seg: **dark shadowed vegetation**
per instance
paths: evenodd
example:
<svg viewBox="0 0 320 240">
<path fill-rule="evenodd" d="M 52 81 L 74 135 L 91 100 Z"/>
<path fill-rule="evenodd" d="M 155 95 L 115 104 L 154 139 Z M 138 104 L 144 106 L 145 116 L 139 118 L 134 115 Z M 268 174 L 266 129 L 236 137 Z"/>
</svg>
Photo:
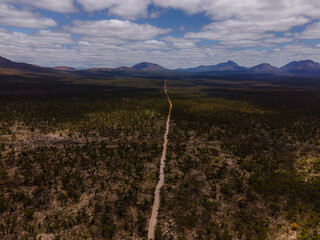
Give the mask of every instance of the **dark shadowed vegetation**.
<svg viewBox="0 0 320 240">
<path fill-rule="evenodd" d="M 163 79 L 155 78 L 126 78 L 122 76 L 84 75 L 66 73 L 62 75 L 1 75 L 0 86 L 0 239 L 146 239 L 146 231 L 153 201 L 153 193 L 157 180 L 158 169 L 162 148 L 162 140 L 168 108 L 168 103 L 162 89 Z M 168 79 L 168 92 L 173 104 L 167 159 L 165 184 L 163 188 L 158 225 L 156 229 L 156 239 L 286 239 L 297 235 L 296 239 L 319 239 L 320 215 L 320 95 L 319 80 L 315 78 L 256 76 L 207 76 L 195 75 L 185 78 L 181 75 Z"/>
</svg>

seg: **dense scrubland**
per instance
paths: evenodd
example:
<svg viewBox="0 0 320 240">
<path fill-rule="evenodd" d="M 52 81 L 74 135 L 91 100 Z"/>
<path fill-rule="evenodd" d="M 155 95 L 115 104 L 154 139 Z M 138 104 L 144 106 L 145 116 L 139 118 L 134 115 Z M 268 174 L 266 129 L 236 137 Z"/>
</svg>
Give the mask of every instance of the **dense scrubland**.
<svg viewBox="0 0 320 240">
<path fill-rule="evenodd" d="M 162 194 L 160 221 L 157 231 L 157 239 L 320 239 L 319 231 L 320 223 L 320 177 L 318 167 L 320 160 L 320 90 L 299 88 L 281 89 L 252 89 L 244 84 L 241 89 L 225 88 L 179 89 L 175 88 L 169 93 L 174 104 L 172 119 L 173 124 L 170 134 L 168 161 L 166 169 L 166 182 Z"/>
<path fill-rule="evenodd" d="M 74 77 L 40 78 L 31 83 L 29 78 L 2 77 L 0 100 L 0 239 L 146 239 L 146 232 L 153 202 L 153 192 L 157 181 L 166 117 L 169 105 L 162 88 L 164 79 L 90 79 Z M 320 88 L 317 79 L 282 79 L 266 77 L 257 79 L 241 77 L 206 77 L 197 76 L 187 79 L 168 79 L 168 93 L 173 104 L 165 176 L 156 239 L 320 239 Z"/>
<path fill-rule="evenodd" d="M 59 87 L 59 93 L 44 94 L 33 89 L 32 93 L 4 95 L 0 97 L 1 154 L 0 189 L 0 239 L 120 239 L 145 239 L 147 222 L 153 199 L 154 186 L 156 182 L 158 161 L 161 152 L 162 136 L 166 115 L 167 102 L 161 91 L 156 89 L 144 90 L 115 88 L 78 94 L 61 92 Z"/>
</svg>

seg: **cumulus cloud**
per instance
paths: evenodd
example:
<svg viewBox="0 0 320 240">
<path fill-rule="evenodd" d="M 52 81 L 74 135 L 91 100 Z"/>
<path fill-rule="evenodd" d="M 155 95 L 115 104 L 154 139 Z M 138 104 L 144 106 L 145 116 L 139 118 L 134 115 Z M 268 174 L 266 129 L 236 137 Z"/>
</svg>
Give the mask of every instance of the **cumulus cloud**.
<svg viewBox="0 0 320 240">
<path fill-rule="evenodd" d="M 161 0 L 153 0 L 154 4 L 157 6 L 165 8 L 181 9 L 188 13 L 189 14 L 194 14 L 203 11 L 203 1 L 201 0 L 165 0 L 167 1 Z"/>
<path fill-rule="evenodd" d="M 33 6 L 37 8 L 43 9 L 55 12 L 65 13 L 74 12 L 76 11 L 76 9 L 73 3 L 73 0 L 2 0 L 5 2 L 13 3 L 18 4 L 24 6 Z"/>
<path fill-rule="evenodd" d="M 211 19 L 212 23 L 203 27 L 201 31 L 185 33 L 187 38 L 195 38 L 220 41 L 225 45 L 233 46 L 235 41 L 239 41 L 240 46 L 254 46 L 259 45 L 259 41 L 263 44 L 270 43 L 264 46 L 269 46 L 272 41 L 274 43 L 286 40 L 286 38 L 278 39 L 275 35 L 269 33 L 277 32 L 281 32 L 285 33 L 291 30 L 292 27 L 299 26 L 309 23 L 314 19 L 320 18 L 320 1 L 314 0 L 307 1 L 301 0 L 253 0 L 247 1 L 225 0 L 170 0 L 166 1 L 158 0 L 154 0 L 155 5 L 160 7 L 180 9 L 189 14 L 199 13 L 203 13 Z M 314 35 L 317 35 L 316 31 L 317 25 L 300 37 L 309 38 L 313 38 Z"/>
<path fill-rule="evenodd" d="M 44 17 L 39 14 L 28 12 L 29 11 L 20 10 L 10 5 L 2 3 L 0 3 L 0 25 L 11 26 L 15 27 L 36 28 L 42 28 L 53 27 L 57 25 L 57 24 L 54 20 L 47 18 Z"/>
<path fill-rule="evenodd" d="M 33 12 L 34 8 L 39 8 L 64 13 L 77 11 L 74 4 L 85 12 L 91 12 L 107 10 L 108 14 L 117 16 L 127 20 L 116 19 L 93 21 L 83 21 L 77 20 L 62 27 L 59 31 L 43 30 L 28 34 L 0 29 L 0 54 L 17 61 L 23 61 L 45 66 L 66 65 L 77 67 L 115 67 L 121 65 L 130 66 L 141 61 L 148 61 L 158 63 L 169 68 L 188 67 L 214 64 L 231 59 L 245 66 L 251 66 L 261 62 L 269 62 L 274 65 L 281 66 L 290 61 L 309 58 L 320 62 L 320 47 L 314 47 L 302 44 L 298 39 L 320 39 L 320 0 L 249 0 L 245 1 L 235 0 L 106 0 L 2 0 L 0 6 L 0 24 L 7 26 L 43 28 L 56 26 L 56 22 Z M 139 18 L 148 17 L 161 17 L 161 13 L 165 12 L 167 8 L 179 9 L 188 14 L 202 13 L 211 19 L 211 23 L 194 32 L 187 32 L 183 29 L 177 33 L 185 32 L 184 37 L 174 37 L 169 35 L 171 30 L 132 21 Z M 306 26 L 302 33 L 293 34 L 291 29 L 296 26 Z M 21 7 L 15 7 L 10 3 L 14 3 Z"/>
<path fill-rule="evenodd" d="M 239 19 L 255 20 L 258 23 L 267 19 L 271 20 L 278 19 L 285 19 L 294 16 L 307 16 L 315 18 L 319 17 L 320 3 L 318 0 L 311 0 L 307 1 L 303 0 L 252 0 L 248 1 L 228 0 L 165 0 L 167 1 L 159 0 L 153 0 L 154 4 L 161 7 L 168 8 L 181 9 L 190 14 L 198 13 L 202 12 L 214 20 Z"/>
<path fill-rule="evenodd" d="M 94 11 L 108 9 L 108 13 L 111 15 L 116 15 L 121 17 L 125 19 L 130 19 L 130 20 L 148 16 L 148 10 L 147 10 L 149 3 L 150 5 L 151 0 L 103 0 L 105 1 L 97 0 L 77 0 L 77 2 L 81 4 L 84 10 L 88 12 L 92 12 Z"/>
<path fill-rule="evenodd" d="M 204 26 L 200 32 L 190 32 L 185 34 L 185 38 L 205 39 L 210 40 L 221 41 L 221 44 L 228 45 L 233 47 L 262 46 L 268 47 L 272 44 L 282 43 L 292 41 L 292 38 L 282 37 L 276 37 L 276 35 L 269 32 L 278 32 L 287 31 L 293 27 L 293 26 L 305 24 L 310 20 L 304 17 L 293 17 L 288 19 L 274 20 L 257 23 L 256 22 L 244 21 L 232 19 L 224 21 L 214 22 L 206 26 Z"/>
<path fill-rule="evenodd" d="M 137 41 L 133 43 L 128 44 L 127 47 L 131 49 L 149 50 L 156 50 L 154 49 L 161 50 L 170 50 L 170 46 L 166 43 L 162 41 L 154 40 L 148 40 L 146 41 Z"/>
<path fill-rule="evenodd" d="M 71 35 L 66 33 L 60 32 L 56 32 L 48 30 L 41 30 L 34 33 L 28 34 L 17 32 L 12 32 L 4 29 L 0 29 L 0 42 L 3 46 L 9 46 L 13 45 L 15 47 L 29 48 L 30 49 L 40 48 L 57 49 L 62 47 L 65 45 L 75 43 Z M 8 45 L 8 42 L 12 44 Z"/>
<path fill-rule="evenodd" d="M 148 7 L 152 0 L 1 0 L 9 3 L 13 3 L 18 4 L 24 6 L 30 6 L 55 12 L 65 13 L 76 12 L 75 2 L 81 5 L 82 9 L 86 12 L 90 12 L 99 11 L 107 9 L 109 15 L 115 15 L 125 19 L 129 19 L 131 20 L 148 16 Z"/>
<path fill-rule="evenodd" d="M 199 33 L 189 33 L 188 36 L 195 38 L 205 38 L 215 40 L 223 40 L 232 38 L 241 39 L 255 39 L 264 38 L 260 35 L 263 33 L 274 31 L 278 32 L 287 31 L 293 27 L 293 26 L 302 25 L 309 22 L 309 19 L 304 17 L 290 17 L 292 18 L 268 20 L 258 22 L 246 21 L 232 19 L 224 21 L 214 22 L 208 25 L 203 27 L 203 30 Z"/>
<path fill-rule="evenodd" d="M 199 42 L 200 40 L 191 39 L 181 38 L 174 37 L 170 36 L 167 36 L 162 38 L 162 40 L 163 40 L 170 43 L 173 48 L 182 49 L 195 48 L 196 46 L 196 42 Z"/>
<path fill-rule="evenodd" d="M 123 21 L 124 20 L 111 19 L 113 20 L 88 21 L 74 21 L 72 26 L 67 26 L 63 28 L 75 34 L 79 34 L 87 36 L 100 37 L 113 38 L 129 40 L 148 40 L 152 39 L 157 36 L 162 34 L 166 34 L 170 32 L 170 29 L 166 29 L 158 28 L 149 24 L 137 24 L 127 20 Z"/>
<path fill-rule="evenodd" d="M 313 15 L 315 11 L 311 11 L 308 18 L 306 11 L 307 7 L 299 7 L 289 4 L 289 1 L 278 1 L 273 3 L 273 1 L 251 1 L 239 1 L 235 4 L 231 4 L 230 1 L 212 1 L 209 5 L 205 13 L 215 20 L 210 24 L 203 27 L 201 31 L 197 32 L 190 32 L 185 35 L 188 38 L 195 38 L 222 41 L 224 45 L 229 45 L 234 46 L 235 41 L 239 41 L 239 46 L 269 46 L 270 42 L 277 43 L 291 41 L 291 39 L 283 38 L 278 38 L 271 32 L 286 32 L 295 26 L 300 26 L 308 23 Z M 292 0 L 298 3 L 300 1 Z M 302 12 L 297 11 L 302 9 Z"/>
<path fill-rule="evenodd" d="M 66 33 L 58 32 L 47 30 L 42 30 L 29 34 L 22 33 L 18 32 L 13 32 L 0 28 L 0 49 L 1 55 L 9 58 L 16 61 L 22 61 L 35 64 L 48 66 L 55 62 L 73 61 L 71 60 L 78 54 L 72 49 L 65 48 L 66 45 L 70 45 L 74 43 L 71 35 Z"/>
<path fill-rule="evenodd" d="M 84 36 L 77 40 L 73 39 L 71 33 L 43 30 L 28 34 L 13 32 L 0 28 L 0 49 L 1 55 L 10 59 L 17 61 L 22 61 L 44 66 L 67 65 L 75 67 L 115 67 L 124 65 L 129 66 L 142 61 L 148 61 L 157 63 L 169 68 L 190 67 L 200 65 L 207 65 L 216 64 L 223 61 L 233 60 L 244 66 L 252 66 L 262 62 L 269 62 L 274 65 L 281 66 L 293 60 L 302 59 L 312 59 L 316 61 L 320 61 L 320 48 L 313 48 L 309 46 L 298 44 L 293 44 L 281 47 L 273 51 L 249 49 L 245 50 L 233 49 L 218 45 L 199 45 L 196 40 L 172 37 L 165 37 L 160 40 L 149 39 L 128 41 L 124 39 L 119 39 L 115 41 L 105 37 Z"/>
<path fill-rule="evenodd" d="M 298 34 L 295 35 L 295 37 L 303 39 L 320 39 L 320 22 L 316 22 L 306 27 L 306 28 L 302 33 Z"/>
</svg>

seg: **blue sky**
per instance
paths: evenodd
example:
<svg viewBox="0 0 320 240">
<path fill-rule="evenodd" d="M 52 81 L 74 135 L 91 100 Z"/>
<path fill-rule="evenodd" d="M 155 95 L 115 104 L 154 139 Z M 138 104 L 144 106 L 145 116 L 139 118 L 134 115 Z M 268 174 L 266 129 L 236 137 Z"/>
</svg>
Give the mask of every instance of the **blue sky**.
<svg viewBox="0 0 320 240">
<path fill-rule="evenodd" d="M 320 61 L 320 0 L 314 0 L 161 0 L 8 0 L 2 0 L 0 4 L 0 55 L 13 60 L 26 62 L 44 66 L 104 67 L 130 66 L 136 63 L 144 61 L 154 62 L 169 68 L 192 67 L 200 65 L 209 65 L 232 60 L 243 66 L 252 66 L 264 62 L 268 62 L 276 66 L 281 66 L 293 60 L 311 59 L 315 61 Z"/>
</svg>

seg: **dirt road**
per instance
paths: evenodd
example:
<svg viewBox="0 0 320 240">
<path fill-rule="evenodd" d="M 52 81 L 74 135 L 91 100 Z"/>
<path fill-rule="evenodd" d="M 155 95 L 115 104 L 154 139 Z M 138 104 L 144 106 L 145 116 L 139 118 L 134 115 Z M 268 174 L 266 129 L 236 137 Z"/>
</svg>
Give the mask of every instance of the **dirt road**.
<svg viewBox="0 0 320 240">
<path fill-rule="evenodd" d="M 155 192 L 154 205 L 153 203 L 152 213 L 149 224 L 148 233 L 148 239 L 154 239 L 155 235 L 155 229 L 157 222 L 158 211 L 160 206 L 160 190 L 164 183 L 165 176 L 164 171 L 166 156 L 169 128 L 170 124 L 170 120 L 172 108 L 172 104 L 170 99 L 167 93 L 167 89 L 166 85 L 167 81 L 166 79 L 164 85 L 164 90 L 168 100 L 170 106 L 166 124 L 166 130 L 164 136 L 163 149 L 161 158 L 160 163 L 160 171 L 159 180 L 156 186 Z"/>
</svg>

